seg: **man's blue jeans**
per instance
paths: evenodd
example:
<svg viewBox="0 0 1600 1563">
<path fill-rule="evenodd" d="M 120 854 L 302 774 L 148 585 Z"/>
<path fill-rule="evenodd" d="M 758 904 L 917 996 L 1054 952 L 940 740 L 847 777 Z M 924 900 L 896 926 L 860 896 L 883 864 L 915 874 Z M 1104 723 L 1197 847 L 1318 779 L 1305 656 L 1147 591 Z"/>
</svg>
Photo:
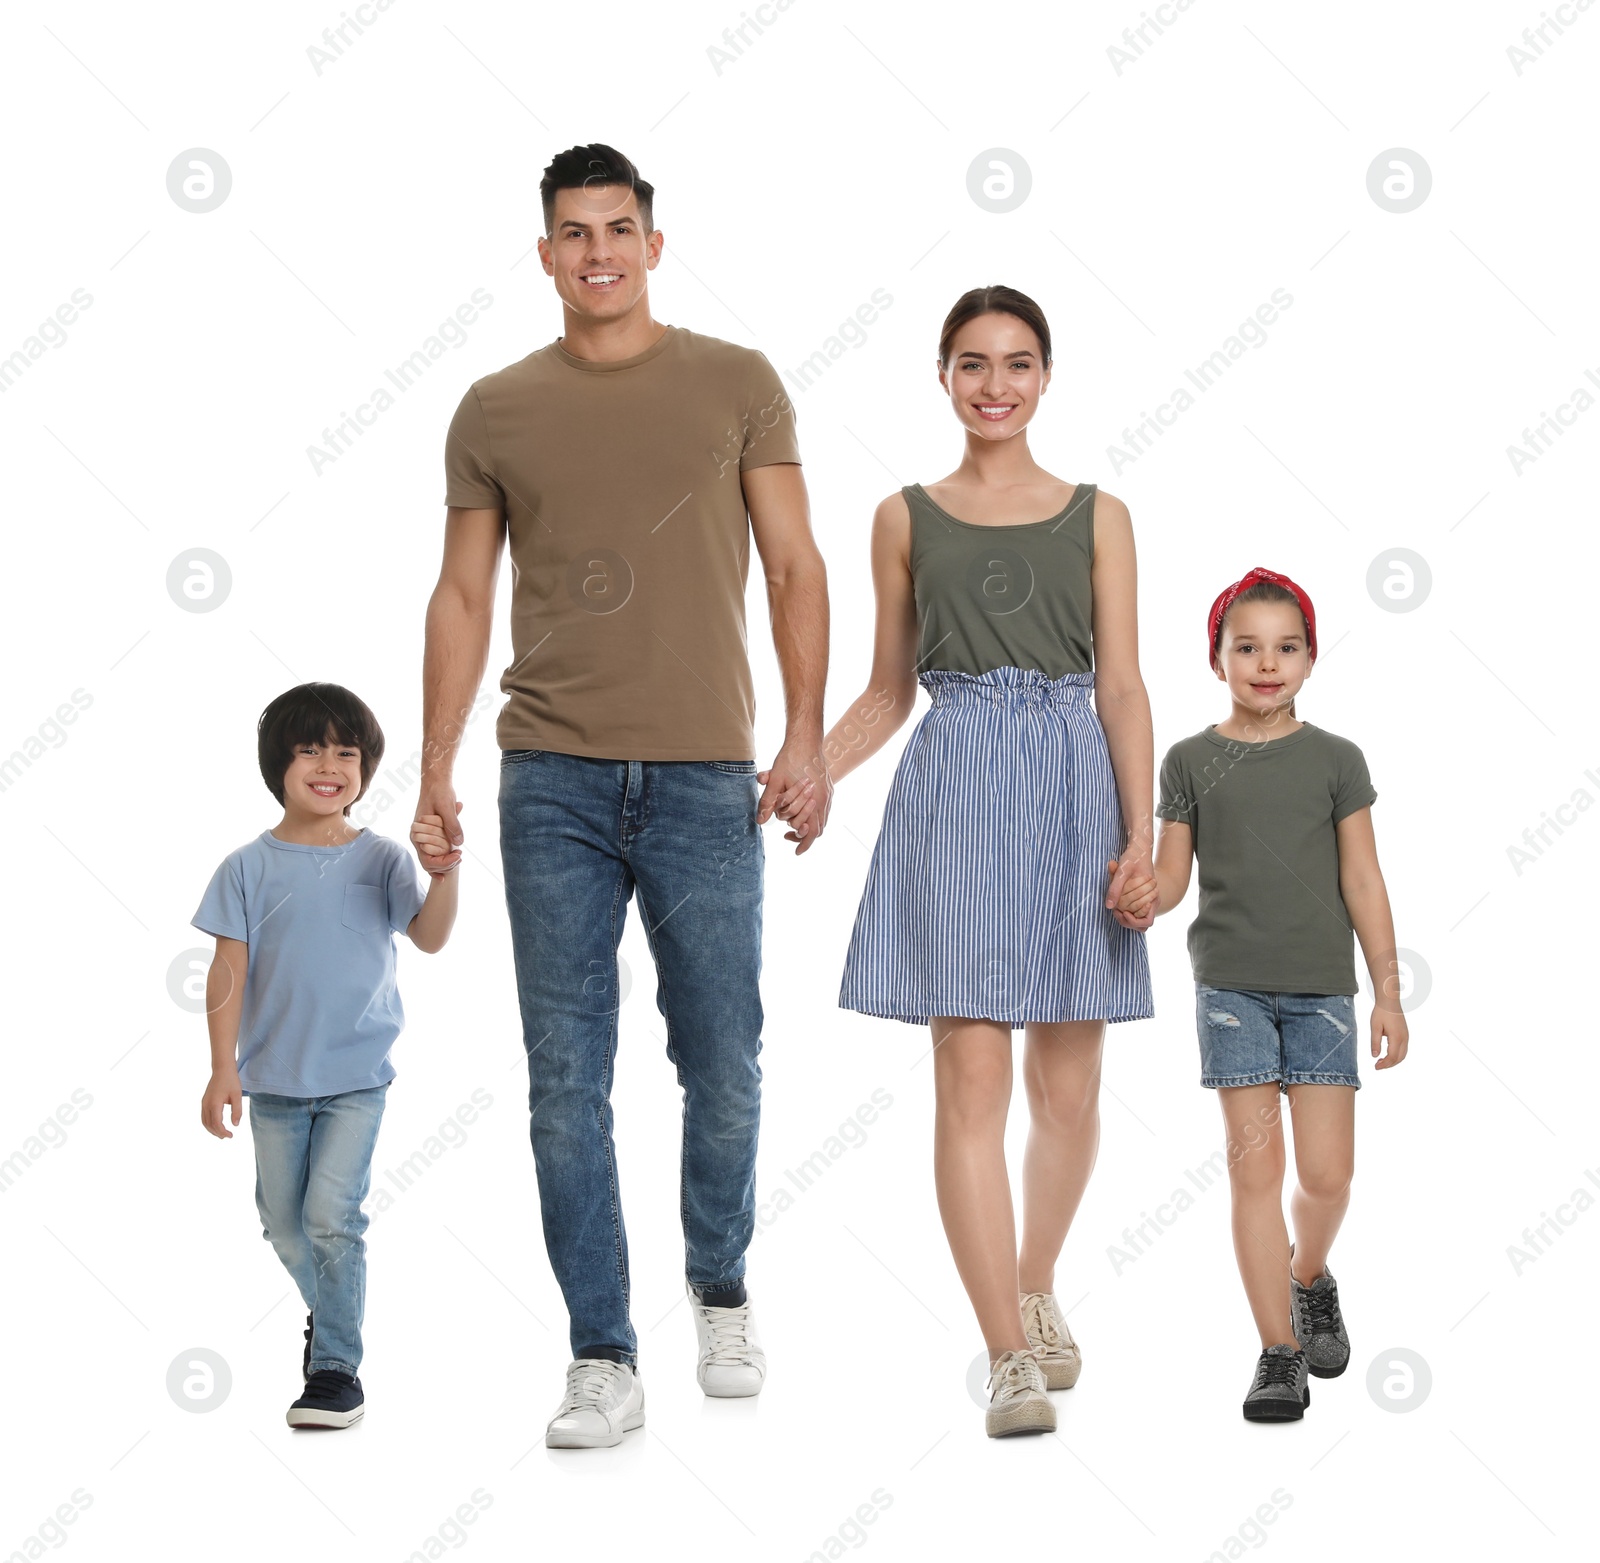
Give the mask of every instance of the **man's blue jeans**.
<svg viewBox="0 0 1600 1563">
<path fill-rule="evenodd" d="M 688 1281 L 703 1295 L 739 1291 L 754 1223 L 762 1013 L 759 986 L 764 846 L 755 820 L 759 793 L 754 762 L 610 761 L 543 751 L 509 750 L 502 754 L 500 797 L 502 856 L 530 1081 L 531 1133 L 548 1255 L 568 1307 L 573 1356 L 634 1362 L 638 1343 L 630 1320 L 627 1244 L 619 1193 L 610 1098 L 618 1025 L 617 951 L 630 896 L 635 894 L 655 964 L 667 1049 L 684 1094 L 680 1195 Z"/>
<path fill-rule="evenodd" d="M 369 1221 L 361 1207 L 369 1189 L 372 1157 L 388 1089 L 386 1085 L 315 1098 L 294 1098 L 253 1091 L 249 1097 L 249 1117 L 257 1169 L 256 1199 L 265 1234 L 314 1317 L 310 1371 L 330 1370 L 356 1376 L 362 1358 L 361 1325 L 364 1314 L 366 1274 L 364 1233 Z"/>
</svg>

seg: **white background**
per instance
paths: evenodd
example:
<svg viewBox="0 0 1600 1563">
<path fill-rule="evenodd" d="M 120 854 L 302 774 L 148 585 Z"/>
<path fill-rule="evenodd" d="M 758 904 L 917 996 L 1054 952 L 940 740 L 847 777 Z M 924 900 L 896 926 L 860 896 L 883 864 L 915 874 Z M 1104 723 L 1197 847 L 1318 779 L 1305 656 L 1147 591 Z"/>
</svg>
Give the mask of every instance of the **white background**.
<svg viewBox="0 0 1600 1563">
<path fill-rule="evenodd" d="M 46 734 L 0 795 L 11 862 L 9 1028 L 0 1156 L 24 1155 L 3 1196 L 8 1337 L 0 1554 L 406 1557 L 460 1547 L 475 1556 L 959 1557 L 980 1548 L 1170 1560 L 1263 1548 L 1317 1558 L 1419 1547 L 1457 1558 L 1576 1555 L 1590 1467 L 1578 1442 L 1600 1213 L 1564 1205 L 1595 1168 L 1591 886 L 1600 811 L 1583 813 L 1518 873 L 1507 849 L 1579 789 L 1600 798 L 1590 675 L 1598 409 L 1517 474 L 1506 448 L 1600 369 L 1594 282 L 1594 91 L 1600 12 L 1584 12 L 1519 76 L 1506 56 L 1538 5 L 1293 8 L 1199 0 L 1119 74 L 1107 58 L 1137 3 L 952 9 L 798 0 L 720 72 L 708 56 L 739 4 L 544 8 L 398 1 L 318 75 L 307 54 L 340 6 L 13 7 L 6 16 L 4 357 L 79 287 L 94 302 L 0 397 L 9 520 L 4 752 Z M 205 1024 L 169 995 L 168 970 L 204 941 L 187 923 L 216 861 L 276 819 L 254 765 L 254 720 L 269 698 L 303 678 L 347 682 L 378 711 L 397 762 L 418 747 L 422 613 L 440 552 L 444 426 L 465 386 L 558 335 L 558 301 L 536 262 L 539 171 L 557 149 L 596 138 L 622 147 L 654 184 L 667 253 L 650 286 L 657 318 L 756 347 L 792 370 L 880 287 L 894 300 L 867 338 L 794 400 L 834 617 L 829 720 L 865 681 L 871 636 L 868 518 L 884 493 L 953 468 L 961 443 L 933 376 L 938 323 L 966 287 L 1001 280 L 1037 297 L 1055 328 L 1057 371 L 1032 436 L 1044 464 L 1128 502 L 1142 553 L 1143 656 L 1161 749 L 1223 713 L 1201 654 L 1203 613 L 1218 588 L 1258 563 L 1295 575 L 1317 600 L 1324 651 L 1301 713 L 1364 747 L 1400 941 L 1432 974 L 1402 1069 L 1363 1078 L 1356 1197 L 1335 1255 L 1355 1356 L 1297 1426 L 1249 1427 L 1238 1414 L 1257 1347 L 1229 1249 L 1226 1192 L 1213 1188 L 1120 1274 L 1106 1251 L 1221 1144 L 1216 1101 L 1200 1089 L 1181 912 L 1151 934 L 1158 1016 L 1109 1035 L 1102 1154 L 1057 1281 L 1087 1363 L 1052 1439 L 988 1441 L 965 1377 L 981 1346 L 933 1205 L 925 1036 L 835 1007 L 840 965 L 901 737 L 841 790 L 828 836 L 802 860 L 768 834 L 763 1195 L 881 1087 L 894 1104 L 754 1245 L 749 1270 L 772 1367 L 759 1403 L 706 1403 L 696 1387 L 676 1219 L 676 1098 L 642 935 L 630 918 L 616 1108 L 649 1425 L 612 1452 L 547 1454 L 541 1437 L 567 1362 L 564 1313 L 541 1243 L 495 826 L 496 750 L 485 714 L 458 770 L 468 847 L 458 931 L 441 956 L 401 955 L 408 1024 L 375 1164 L 380 1181 L 479 1088 L 493 1105 L 371 1229 L 365 1424 L 338 1438 L 290 1434 L 303 1312 L 258 1229 L 247 1131 L 224 1145 L 200 1130 Z M 320 476 L 306 451 L 479 287 L 494 297 L 466 339 Z M 1109 449 L 1280 287 L 1293 306 L 1153 449 L 1119 468 Z M 1429 199 L 1401 215 L 1368 195 L 1368 165 L 1392 147 L 1419 153 L 1433 173 Z M 232 590 L 211 612 L 185 612 L 166 591 L 168 566 L 202 546 L 227 561 Z M 233 1387 L 213 1411 L 185 1411 L 166 1391 L 168 1365 L 195 1347 L 221 1354 Z M 762 761 L 779 745 L 783 714 L 758 571 L 750 597 Z M 232 193 L 203 215 L 168 196 L 167 167 L 196 146 L 227 161 Z M 968 196 L 968 165 L 994 147 L 1027 162 L 1032 193 L 1005 215 Z M 1432 591 L 1403 613 L 1368 594 L 1368 567 L 1399 547 L 1427 561 Z M 1433 1388 L 1410 1412 L 1385 1409 L 1365 1380 L 1394 1347 L 1421 1355 Z M 1519 1273 L 1507 1249 L 1559 1205 L 1573 1222 Z M 29 1140 L 75 1089 L 92 1099 L 54 1147 Z M 374 823 L 403 838 L 411 791 Z M 70 728 L 47 725 L 77 690 L 89 700 Z M 439 1532 L 479 1492 L 473 1526 Z M 503 606 L 490 668 L 508 661 Z"/>
</svg>

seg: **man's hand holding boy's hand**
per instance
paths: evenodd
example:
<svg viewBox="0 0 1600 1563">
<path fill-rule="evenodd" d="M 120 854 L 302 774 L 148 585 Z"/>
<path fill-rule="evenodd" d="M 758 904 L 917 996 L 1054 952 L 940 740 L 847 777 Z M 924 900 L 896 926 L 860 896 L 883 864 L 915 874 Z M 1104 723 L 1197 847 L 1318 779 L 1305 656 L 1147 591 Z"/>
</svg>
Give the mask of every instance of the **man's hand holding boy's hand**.
<svg viewBox="0 0 1600 1563">
<path fill-rule="evenodd" d="M 463 805 L 456 799 L 452 780 L 447 776 L 440 778 L 425 772 L 413 824 L 413 842 L 417 825 L 427 822 L 442 829 L 446 839 L 445 852 L 449 860 L 439 865 L 424 864 L 430 873 L 436 873 L 453 867 L 460 861 L 464 837 L 458 818 Z"/>
<path fill-rule="evenodd" d="M 234 1128 L 240 1123 L 242 1114 L 242 1092 L 241 1083 L 236 1069 L 213 1072 L 202 1099 L 202 1122 L 207 1131 L 217 1137 L 226 1139 L 234 1136 L 224 1122 L 225 1108 L 231 1107 Z"/>
<path fill-rule="evenodd" d="M 443 818 L 437 815 L 420 815 L 411 826 L 411 839 L 424 869 L 437 878 L 453 871 L 460 861 L 462 855 L 452 844 L 445 831 Z M 458 815 L 463 805 L 457 801 L 454 807 Z"/>
</svg>

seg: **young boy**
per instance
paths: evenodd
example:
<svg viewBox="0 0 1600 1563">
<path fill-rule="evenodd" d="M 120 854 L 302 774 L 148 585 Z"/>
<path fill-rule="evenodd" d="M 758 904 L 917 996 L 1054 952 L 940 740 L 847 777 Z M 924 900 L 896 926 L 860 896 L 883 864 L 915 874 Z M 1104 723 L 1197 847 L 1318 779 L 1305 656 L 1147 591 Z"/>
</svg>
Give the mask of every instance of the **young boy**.
<svg viewBox="0 0 1600 1563">
<path fill-rule="evenodd" d="M 441 819 L 427 816 L 410 833 L 430 878 L 425 895 L 403 846 L 349 822 L 349 811 L 367 789 L 384 752 L 384 736 L 369 707 L 341 685 L 312 682 L 287 691 L 269 704 L 259 722 L 259 763 L 266 785 L 284 809 L 282 821 L 227 857 L 215 872 L 192 922 L 217 940 L 206 988 L 212 1071 L 202 1102 L 203 1127 L 226 1140 L 225 1107 L 237 1127 L 247 1094 L 257 1170 L 256 1198 L 265 1233 L 309 1309 L 303 1365 L 304 1391 L 286 1413 L 289 1426 L 343 1428 L 362 1418 L 364 1403 L 358 1374 L 365 1293 L 364 1201 L 386 1090 L 395 1073 L 388 1054 L 405 1021 L 395 977 L 395 933 L 407 933 L 418 949 L 437 953 L 448 939 L 458 907 L 455 868 L 429 865 L 449 850 Z"/>
</svg>

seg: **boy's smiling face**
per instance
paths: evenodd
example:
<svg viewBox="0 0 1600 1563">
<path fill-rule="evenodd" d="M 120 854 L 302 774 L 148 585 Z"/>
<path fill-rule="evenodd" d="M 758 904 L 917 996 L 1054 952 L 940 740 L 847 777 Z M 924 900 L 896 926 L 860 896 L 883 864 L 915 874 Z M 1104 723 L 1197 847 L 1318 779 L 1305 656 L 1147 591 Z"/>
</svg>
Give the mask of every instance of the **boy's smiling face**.
<svg viewBox="0 0 1600 1563">
<path fill-rule="evenodd" d="M 339 743 L 330 733 L 323 742 L 296 744 L 284 778 L 284 801 L 287 810 L 325 817 L 341 815 L 356 801 L 362 791 L 361 752 L 356 745 Z"/>
<path fill-rule="evenodd" d="M 1290 706 L 1310 672 L 1304 619 L 1296 605 L 1286 602 L 1252 602 L 1233 606 L 1223 625 L 1216 662 L 1217 677 L 1226 682 L 1235 705 L 1263 717 Z"/>
</svg>

